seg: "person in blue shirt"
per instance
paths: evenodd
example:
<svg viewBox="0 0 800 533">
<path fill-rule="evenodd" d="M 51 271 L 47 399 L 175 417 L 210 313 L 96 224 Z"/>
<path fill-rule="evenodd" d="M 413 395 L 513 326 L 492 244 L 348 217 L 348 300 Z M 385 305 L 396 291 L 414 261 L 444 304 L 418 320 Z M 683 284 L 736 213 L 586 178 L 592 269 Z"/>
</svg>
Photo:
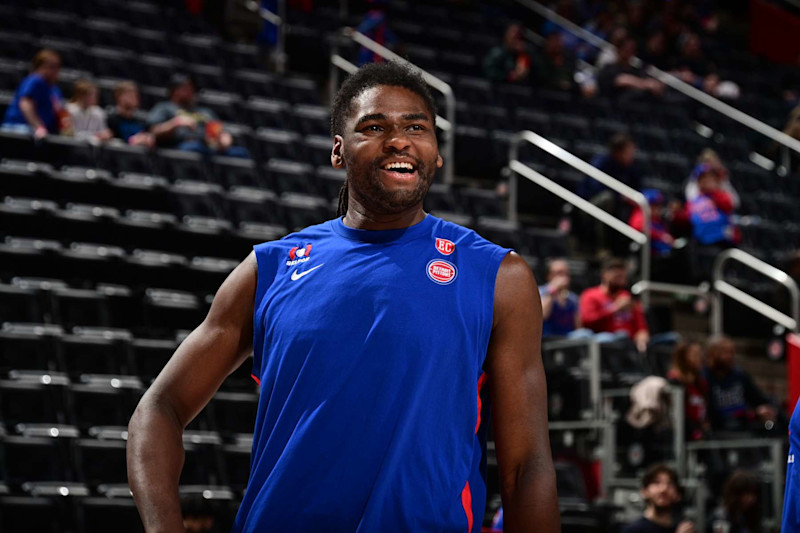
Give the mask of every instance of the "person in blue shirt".
<svg viewBox="0 0 800 533">
<path fill-rule="evenodd" d="M 337 218 L 297 231 L 280 240 L 259 244 L 221 286 L 203 323 L 188 336 L 142 398 L 129 424 L 128 479 L 147 531 L 181 531 L 179 482 L 183 461 L 182 430 L 204 408 L 226 377 L 253 354 L 252 373 L 260 387 L 248 484 L 234 524 L 233 532 L 280 531 L 333 532 L 481 531 L 486 503 L 486 439 L 491 408 L 506 532 L 556 533 L 560 520 L 548 430 L 546 382 L 540 353 L 541 303 L 531 269 L 520 255 L 484 240 L 473 231 L 428 214 L 421 207 L 437 170 L 442 164 L 435 133 L 436 104 L 419 73 L 394 62 L 367 64 L 345 81 L 332 103 L 332 167 L 346 171 Z"/>
<path fill-rule="evenodd" d="M 777 410 L 744 370 L 734 364 L 736 347 L 732 340 L 723 336 L 716 336 L 709 340 L 707 348 L 707 366 L 704 371 L 704 376 L 708 383 L 709 395 L 709 405 L 708 416 L 713 431 L 731 432 L 748 431 L 763 423 L 776 421 L 778 414 Z"/>
<path fill-rule="evenodd" d="M 33 134 L 37 139 L 49 134 L 57 134 L 60 128 L 59 115 L 63 107 L 63 97 L 57 85 L 61 66 L 61 60 L 58 53 L 49 49 L 41 49 L 34 57 L 32 61 L 32 71 L 19 85 L 7 110 L 2 125 L 3 130 L 14 131 Z"/>
<path fill-rule="evenodd" d="M 563 259 L 553 259 L 548 263 L 547 283 L 539 288 L 543 311 L 543 323 L 542 334 L 543 338 L 559 336 L 567 336 L 579 328 L 578 296 L 573 292 L 569 290 L 570 284 L 570 275 L 568 263 Z"/>
<path fill-rule="evenodd" d="M 389 26 L 386 12 L 389 2 L 388 0 L 370 0 L 371 8 L 355 30 L 365 35 L 379 44 L 385 46 L 391 50 L 395 48 L 398 42 L 398 38 Z M 381 56 L 362 46 L 359 50 L 357 62 L 360 67 L 371 62 L 381 62 L 386 60 Z"/>
</svg>

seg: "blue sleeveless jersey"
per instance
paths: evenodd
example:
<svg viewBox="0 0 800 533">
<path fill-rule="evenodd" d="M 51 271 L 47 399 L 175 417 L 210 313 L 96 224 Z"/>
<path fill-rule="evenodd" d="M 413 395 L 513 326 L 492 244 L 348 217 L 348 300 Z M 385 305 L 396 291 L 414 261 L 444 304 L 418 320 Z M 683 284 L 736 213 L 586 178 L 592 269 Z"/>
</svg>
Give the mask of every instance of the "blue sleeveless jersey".
<svg viewBox="0 0 800 533">
<path fill-rule="evenodd" d="M 261 386 L 252 450 L 250 480 L 233 528 L 235 532 L 275 531 L 332 532 L 480 532 L 486 497 L 485 472 L 485 438 L 488 403 L 483 368 L 492 327 L 495 278 L 507 251 L 464 228 L 429 215 L 422 222 L 405 229 L 376 231 L 351 229 L 340 218 L 310 227 L 279 240 L 255 246 L 259 278 L 255 301 L 253 374 Z"/>
<path fill-rule="evenodd" d="M 786 470 L 786 476 L 784 502 L 781 531 L 786 532 L 795 532 L 800 531 L 800 475 L 795 464 L 797 459 L 800 459 L 800 401 L 795 408 L 789 424 L 789 451 Z"/>
</svg>

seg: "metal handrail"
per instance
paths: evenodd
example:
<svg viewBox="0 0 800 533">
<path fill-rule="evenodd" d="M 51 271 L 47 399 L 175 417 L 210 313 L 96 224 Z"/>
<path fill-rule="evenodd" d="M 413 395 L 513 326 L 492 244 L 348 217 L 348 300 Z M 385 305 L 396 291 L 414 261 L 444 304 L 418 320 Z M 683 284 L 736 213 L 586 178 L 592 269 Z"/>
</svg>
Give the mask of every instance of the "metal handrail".
<svg viewBox="0 0 800 533">
<path fill-rule="evenodd" d="M 649 66 L 644 70 L 647 74 L 678 91 L 706 106 L 773 140 L 796 152 L 800 153 L 800 141 L 793 138 L 755 118 L 688 84 L 674 76 L 653 66 Z M 615 46 L 556 13 L 534 0 L 515 0 L 520 4 L 530 9 L 545 18 L 557 24 L 587 42 L 598 48 L 616 50 Z M 638 57 L 633 57 L 630 63 L 636 66 L 640 66 L 645 63 Z"/>
<path fill-rule="evenodd" d="M 278 10 L 277 14 L 261 6 L 259 2 L 252 0 L 244 4 L 247 8 L 256 13 L 265 21 L 278 27 L 278 40 L 275 53 L 275 68 L 278 73 L 284 73 L 286 65 L 285 42 L 285 33 L 287 26 L 285 22 L 286 18 L 286 0 L 278 0 L 277 4 Z"/>
<path fill-rule="evenodd" d="M 512 172 L 509 184 L 509 220 L 517 221 L 517 209 L 518 191 L 516 173 L 521 175 L 571 204 L 624 235 L 641 246 L 641 265 L 640 272 L 642 280 L 649 281 L 650 277 L 651 247 L 651 212 L 649 204 L 644 195 L 532 131 L 526 130 L 517 133 L 512 137 L 509 150 L 509 168 Z M 523 141 L 532 144 L 632 201 L 641 208 L 644 216 L 644 231 L 640 232 L 619 219 L 567 189 L 518 160 L 519 146 Z M 642 299 L 646 306 L 649 300 L 646 292 Z"/>
<path fill-rule="evenodd" d="M 351 28 L 343 28 L 338 34 L 347 38 L 384 58 L 407 66 L 418 72 L 426 83 L 445 97 L 445 117 L 435 116 L 436 124 L 444 133 L 444 149 L 443 158 L 445 162 L 443 170 L 443 179 L 446 184 L 454 183 L 454 154 L 456 102 L 453 90 L 450 85 L 361 33 Z M 342 57 L 338 52 L 338 40 L 334 39 L 333 50 L 331 56 L 331 68 L 331 100 L 339 84 L 338 69 L 351 73 L 358 69 L 356 65 Z"/>
<path fill-rule="evenodd" d="M 588 354 L 590 378 L 589 377 L 590 393 L 590 401 L 592 405 L 592 414 L 595 418 L 601 414 L 602 391 L 600 355 L 600 346 L 596 339 L 590 338 L 587 339 L 575 339 L 543 340 L 541 348 L 541 352 L 567 348 L 582 347 L 586 346 Z"/>
<path fill-rule="evenodd" d="M 800 323 L 800 291 L 796 282 L 785 272 L 769 264 L 742 250 L 734 248 L 722 251 L 715 259 L 712 274 L 712 286 L 714 290 L 733 299 L 794 332 L 798 332 L 798 327 Z M 732 260 L 739 262 L 785 286 L 790 293 L 791 301 L 791 316 L 779 311 L 773 307 L 755 298 L 751 295 L 723 280 L 723 269 L 726 263 Z M 716 304 L 712 310 L 712 333 L 717 334 L 722 334 L 723 309 L 722 298 L 717 298 Z"/>
<path fill-rule="evenodd" d="M 646 292 L 656 292 L 672 294 L 680 294 L 692 296 L 705 296 L 710 292 L 710 287 L 708 283 L 702 283 L 697 286 L 658 282 L 643 280 L 634 284 L 631 288 L 631 292 L 636 295 L 642 294 Z"/>
</svg>

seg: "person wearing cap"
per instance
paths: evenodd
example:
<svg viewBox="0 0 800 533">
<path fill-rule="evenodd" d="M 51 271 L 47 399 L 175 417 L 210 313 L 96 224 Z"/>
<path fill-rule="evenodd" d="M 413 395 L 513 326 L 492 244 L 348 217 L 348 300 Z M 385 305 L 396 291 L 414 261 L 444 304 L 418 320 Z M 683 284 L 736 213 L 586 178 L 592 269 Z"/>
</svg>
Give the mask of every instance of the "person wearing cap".
<svg viewBox="0 0 800 533">
<path fill-rule="evenodd" d="M 209 155 L 222 155 L 236 157 L 250 157 L 245 148 L 233 145 L 232 135 L 223 129 L 221 124 L 212 109 L 196 105 L 196 85 L 190 76 L 178 72 L 171 77 L 169 85 L 169 100 L 158 103 L 151 109 L 147 120 L 150 131 L 155 137 L 157 146 L 196 152 Z"/>
<path fill-rule="evenodd" d="M 656 189 L 645 189 L 641 191 L 647 200 L 651 208 L 651 245 L 654 256 L 665 256 L 670 254 L 675 240 L 668 230 L 663 218 L 664 195 Z M 637 205 L 632 212 L 628 224 L 634 229 L 643 233 L 644 230 L 644 214 L 641 208 Z"/>
<path fill-rule="evenodd" d="M 609 258 L 603 266 L 600 285 L 586 289 L 581 295 L 579 302 L 579 310 L 580 320 L 584 327 L 588 328 L 597 333 L 609 333 L 630 338 L 634 343 L 638 351 L 645 352 L 650 339 L 650 335 L 642 304 L 638 301 L 634 301 L 631 294 L 626 288 L 628 281 L 628 273 L 627 266 L 624 260 L 617 258 Z"/>
</svg>

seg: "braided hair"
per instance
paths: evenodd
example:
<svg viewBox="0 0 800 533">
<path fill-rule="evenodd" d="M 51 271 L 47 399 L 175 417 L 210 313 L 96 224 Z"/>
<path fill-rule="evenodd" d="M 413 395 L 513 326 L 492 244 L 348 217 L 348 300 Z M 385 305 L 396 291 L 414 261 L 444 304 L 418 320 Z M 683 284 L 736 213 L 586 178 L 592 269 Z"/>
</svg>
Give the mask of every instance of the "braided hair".
<svg viewBox="0 0 800 533">
<path fill-rule="evenodd" d="M 352 109 L 352 101 L 369 88 L 383 85 L 401 87 L 409 90 L 421 97 L 432 118 L 436 116 L 436 105 L 427 84 L 418 72 L 410 67 L 394 62 L 368 63 L 346 79 L 335 96 L 332 104 L 331 117 L 331 136 L 343 135 L 345 123 L 348 115 Z M 348 181 L 346 180 L 339 192 L 338 200 L 337 217 L 346 215 L 349 198 Z"/>
</svg>

